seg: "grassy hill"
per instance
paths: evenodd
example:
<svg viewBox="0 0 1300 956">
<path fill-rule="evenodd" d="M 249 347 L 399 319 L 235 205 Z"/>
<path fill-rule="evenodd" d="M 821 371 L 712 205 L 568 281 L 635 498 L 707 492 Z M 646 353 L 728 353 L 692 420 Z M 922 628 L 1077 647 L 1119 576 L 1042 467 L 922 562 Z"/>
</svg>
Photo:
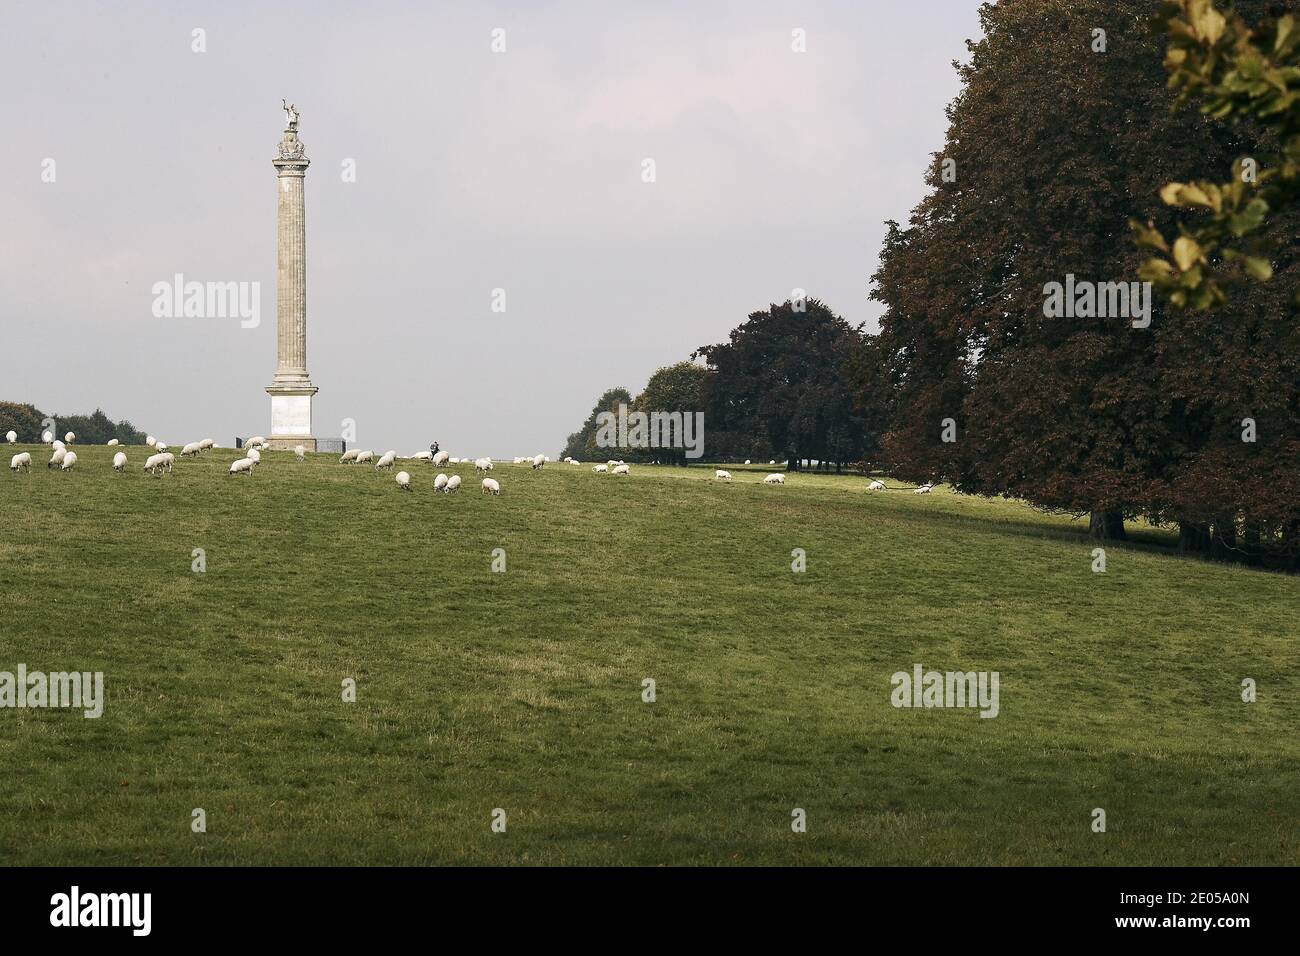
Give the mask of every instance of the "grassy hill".
<svg viewBox="0 0 1300 956">
<path fill-rule="evenodd" d="M 1296 673 L 1300 580 L 1175 557 L 1143 543 L 1107 547 L 1107 573 L 1095 574 L 1081 523 L 1043 516 L 1017 503 L 866 490 L 860 477 L 791 475 L 785 488 L 759 485 L 763 471 L 736 470 L 732 485 L 710 482 L 711 470 L 633 467 L 630 477 L 594 476 L 589 466 L 497 467 L 503 497 L 481 497 L 470 465 L 458 496 L 434 495 L 429 465 L 399 462 L 415 479 L 411 495 L 368 466 L 340 467 L 334 457 L 270 452 L 253 478 L 228 477 L 229 450 L 178 463 L 172 478 L 143 476 L 144 448 L 131 448 L 128 474 L 110 471 L 111 448 L 83 447 L 74 473 L 45 472 L 46 449 L 25 445 L 38 464 L 32 475 L 0 475 L 0 670 L 103 670 L 108 700 L 100 720 L 61 710 L 0 709 L 0 860 L 18 864 L 632 863 L 639 864 L 1300 864 L 1300 678 Z M 927 668 L 1000 672 L 1000 716 L 981 720 L 974 710 L 894 709 L 890 676 L 919 662 Z M 807 573 L 791 573 L 792 548 L 807 550 Z M 1258 681 L 1259 701 L 1242 703 L 1241 680 Z M 206 810 L 207 833 L 191 833 L 191 809 Z M 490 831 L 493 808 L 506 809 L 507 833 Z M 807 810 L 807 833 L 791 832 L 794 807 Z M 1094 807 L 1106 809 L 1107 833 L 1090 831 Z M 506 549 L 507 572 L 490 571 L 495 548 Z M 357 680 L 357 702 L 342 701 L 342 680 Z M 656 681 L 656 702 L 641 701 L 643 678 Z M 206 573 L 191 571 L 194 548 L 206 551 Z"/>
</svg>

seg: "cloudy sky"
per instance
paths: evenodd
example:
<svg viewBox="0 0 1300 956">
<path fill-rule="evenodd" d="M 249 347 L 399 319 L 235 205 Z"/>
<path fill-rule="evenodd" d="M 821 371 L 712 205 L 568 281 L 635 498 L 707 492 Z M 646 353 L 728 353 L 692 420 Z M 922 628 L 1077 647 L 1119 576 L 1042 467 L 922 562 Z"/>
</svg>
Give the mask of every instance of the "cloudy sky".
<svg viewBox="0 0 1300 956">
<path fill-rule="evenodd" d="M 435 3 L 233 2 L 156 4 L 6 0 L 0 60 L 0 400 L 27 401 L 52 414 L 103 410 L 176 443 L 211 435 L 221 444 L 270 429 L 267 386 L 275 370 L 276 179 L 271 162 L 284 125 L 281 96 L 297 104 L 307 156 L 308 352 L 318 438 L 339 436 L 343 418 L 355 419 L 359 444 L 409 453 L 437 439 L 453 454 L 555 454 L 608 386 L 639 390 L 653 371 L 727 335 L 749 313 L 804 287 L 852 321 L 874 326 L 878 308 L 866 298 L 886 218 L 904 219 L 923 193 L 922 171 L 944 139 L 944 107 L 959 90 L 952 63 L 978 33 L 977 0 Z M 261 283 L 262 324 L 246 329 L 237 318 L 155 318 L 151 286 L 179 272 L 188 280 Z M 793 29 L 806 30 L 806 53 L 791 51 Z M 490 50 L 495 28 L 505 30 L 506 53 Z M 506 312 L 491 311 L 495 288 L 505 289 Z M 641 181 L 645 158 L 654 159 L 656 182 Z M 205 30 L 206 52 L 193 52 L 195 28 Z M 355 183 L 342 177 L 347 160 L 355 162 Z"/>
</svg>

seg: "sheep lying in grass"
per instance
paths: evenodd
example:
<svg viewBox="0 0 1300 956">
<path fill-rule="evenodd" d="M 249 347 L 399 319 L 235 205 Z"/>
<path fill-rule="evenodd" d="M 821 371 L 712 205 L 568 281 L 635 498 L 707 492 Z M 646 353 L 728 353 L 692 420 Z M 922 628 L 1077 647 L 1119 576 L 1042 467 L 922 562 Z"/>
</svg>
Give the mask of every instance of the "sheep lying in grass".
<svg viewBox="0 0 1300 956">
<path fill-rule="evenodd" d="M 501 495 L 501 489 L 499 484 L 494 478 L 484 478 L 481 483 L 482 487 L 482 493 L 497 496 Z"/>
<path fill-rule="evenodd" d="M 127 462 L 127 455 L 123 452 L 117 452 L 114 456 L 112 466 L 114 470 L 120 473 L 124 472 Z"/>
<path fill-rule="evenodd" d="M 6 438 L 9 444 L 13 444 L 17 442 L 17 434 L 14 430 L 7 431 Z"/>
<path fill-rule="evenodd" d="M 181 451 L 181 457 L 195 457 L 199 455 L 200 447 L 198 442 L 191 442 L 184 445 Z"/>
<path fill-rule="evenodd" d="M 374 461 L 374 454 L 372 450 L 363 450 L 358 452 L 355 460 L 357 464 L 366 463 L 370 463 Z"/>
<path fill-rule="evenodd" d="M 56 447 L 47 465 L 47 470 L 56 467 L 61 467 L 67 453 L 65 449 L 61 447 Z"/>
<path fill-rule="evenodd" d="M 400 490 L 411 491 L 410 474 L 405 471 L 399 471 L 395 477 L 395 481 Z"/>
<path fill-rule="evenodd" d="M 785 475 L 780 473 L 774 473 L 766 476 L 763 480 L 763 484 L 776 485 L 785 485 Z"/>
<path fill-rule="evenodd" d="M 359 452 L 355 449 L 344 451 L 339 460 L 339 464 L 344 464 L 355 463 L 358 453 Z"/>
<path fill-rule="evenodd" d="M 77 454 L 72 451 L 66 452 L 61 466 L 61 470 L 68 471 L 74 467 L 77 461 Z"/>
<path fill-rule="evenodd" d="M 881 480 L 872 480 L 868 486 L 868 490 L 874 491 L 883 490 L 887 490 L 887 488 Z"/>
<path fill-rule="evenodd" d="M 629 474 L 629 466 L 625 464 L 619 464 L 612 469 L 612 474 L 617 475 L 625 475 Z"/>
<path fill-rule="evenodd" d="M 446 495 L 457 491 L 461 485 L 462 481 L 461 476 L 452 474 L 443 490 Z"/>
<path fill-rule="evenodd" d="M 446 464 L 449 460 L 449 453 L 445 451 L 439 451 L 431 458 L 431 463 L 435 466 L 441 466 Z"/>
<path fill-rule="evenodd" d="M 120 443 L 117 438 L 113 438 L 106 443 L 108 447 L 117 447 Z"/>
<path fill-rule="evenodd" d="M 720 469 L 715 471 L 715 479 L 729 482 L 732 481 L 732 476 L 729 471 Z"/>
<path fill-rule="evenodd" d="M 604 464 L 600 464 L 593 466 L 593 473 L 607 473 L 609 465 Z"/>
<path fill-rule="evenodd" d="M 440 473 L 435 477 L 434 486 L 435 493 L 444 491 L 449 479 L 445 473 Z"/>
<path fill-rule="evenodd" d="M 927 482 L 927 483 L 914 489 L 913 494 L 929 494 L 932 490 L 932 485 Z"/>
<path fill-rule="evenodd" d="M 251 475 L 256 463 L 253 459 L 245 457 L 237 460 L 231 464 L 228 475 L 243 474 Z"/>
<path fill-rule="evenodd" d="M 31 463 L 31 457 L 30 453 L 24 452 L 12 456 L 10 466 L 11 470 L 16 474 L 21 470 L 26 471 L 30 471 Z"/>
<path fill-rule="evenodd" d="M 375 464 L 376 470 L 393 469 L 396 458 L 396 451 L 390 450 L 381 455 Z"/>
</svg>

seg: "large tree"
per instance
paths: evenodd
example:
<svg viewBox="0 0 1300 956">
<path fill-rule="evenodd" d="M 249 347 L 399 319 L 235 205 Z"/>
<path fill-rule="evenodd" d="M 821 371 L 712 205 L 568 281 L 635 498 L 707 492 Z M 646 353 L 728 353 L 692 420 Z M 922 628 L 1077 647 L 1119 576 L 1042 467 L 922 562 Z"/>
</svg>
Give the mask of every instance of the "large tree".
<svg viewBox="0 0 1300 956">
<path fill-rule="evenodd" d="M 596 419 L 603 411 L 617 415 L 620 404 L 631 407 L 633 400 L 631 394 L 624 387 L 615 387 L 605 391 L 599 398 L 579 431 L 570 435 L 560 457 L 572 457 L 581 460 L 598 460 L 613 457 L 624 457 L 619 453 L 627 450 L 597 445 L 598 424 Z"/>
<path fill-rule="evenodd" d="M 704 390 L 708 373 L 704 367 L 689 361 L 683 361 L 659 369 L 651 376 L 645 388 L 637 397 L 634 403 L 635 410 L 648 414 L 661 413 L 692 415 L 704 412 Z M 688 464 L 685 447 L 660 447 L 646 450 L 637 457 L 682 465 Z M 704 456 L 710 455 L 706 420 L 704 439 Z M 682 436 L 672 436 L 675 444 L 682 445 Z"/>
<path fill-rule="evenodd" d="M 793 469 L 805 458 L 840 465 L 861 459 L 868 442 L 865 420 L 856 407 L 848 371 L 861 343 L 861 332 L 817 299 L 789 302 L 751 313 L 746 322 L 734 329 L 725 343 L 701 347 L 692 357 L 702 356 L 708 362 L 706 425 L 728 433 L 760 436 L 778 457 L 788 458 Z"/>
<path fill-rule="evenodd" d="M 1156 301 L 1145 329 L 1140 315 L 1048 316 L 1045 301 L 1051 282 L 1118 283 L 1132 278 L 1142 254 L 1128 240 L 1130 216 L 1167 217 L 1157 192 L 1173 171 L 1228 169 L 1241 148 L 1240 133 L 1187 110 L 1174 112 L 1162 65 L 1163 47 L 1148 25 L 1152 6 L 1145 0 L 1023 0 L 981 7 L 984 39 L 970 45 L 971 61 L 959 69 L 964 88 L 950 107 L 948 140 L 929 170 L 930 191 L 904 229 L 891 225 L 872 295 L 886 305 L 879 344 L 896 395 L 884 452 L 905 476 L 951 479 L 961 491 L 1022 497 L 1043 507 L 1091 514 L 1090 528 L 1097 538 L 1123 536 L 1123 517 L 1146 513 L 1167 490 L 1193 426 L 1162 380 L 1198 358 L 1183 354 L 1176 369 L 1162 370 L 1162 357 L 1187 339 Z"/>
</svg>

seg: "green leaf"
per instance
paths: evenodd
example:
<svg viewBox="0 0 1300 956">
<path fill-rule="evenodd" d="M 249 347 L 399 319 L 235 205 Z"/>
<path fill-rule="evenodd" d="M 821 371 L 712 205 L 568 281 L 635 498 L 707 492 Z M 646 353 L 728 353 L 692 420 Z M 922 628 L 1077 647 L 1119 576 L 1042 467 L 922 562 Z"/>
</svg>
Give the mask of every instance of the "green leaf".
<svg viewBox="0 0 1300 956">
<path fill-rule="evenodd" d="M 1180 270 L 1186 271 L 1202 258 L 1203 253 L 1199 244 L 1189 236 L 1181 236 L 1175 242 L 1173 249 L 1173 256 Z"/>
<path fill-rule="evenodd" d="M 1262 282 L 1268 281 L 1273 276 L 1273 270 L 1271 264 L 1265 259 L 1258 257 L 1246 257 L 1244 261 L 1248 273 L 1254 278 Z"/>
</svg>

